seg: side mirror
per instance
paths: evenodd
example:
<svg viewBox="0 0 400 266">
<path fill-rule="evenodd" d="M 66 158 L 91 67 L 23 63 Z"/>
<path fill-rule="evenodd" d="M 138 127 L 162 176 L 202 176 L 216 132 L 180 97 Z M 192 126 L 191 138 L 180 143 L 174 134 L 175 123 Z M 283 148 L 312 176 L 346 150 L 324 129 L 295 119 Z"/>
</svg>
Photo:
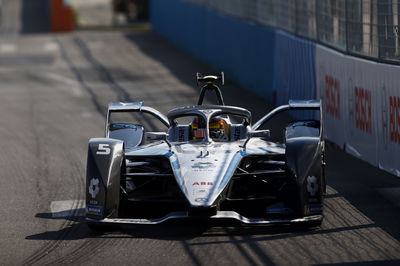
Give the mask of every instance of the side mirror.
<svg viewBox="0 0 400 266">
<path fill-rule="evenodd" d="M 251 138 L 259 137 L 260 138 L 265 138 L 270 137 L 270 130 L 256 130 L 254 131 L 248 131 L 247 136 L 247 138 L 245 142 L 242 147 L 243 147 L 244 150 L 246 150 L 246 146 L 248 142 Z"/>
<path fill-rule="evenodd" d="M 146 132 L 145 135 L 146 140 L 162 140 L 166 141 L 168 137 L 168 134 L 164 132 Z"/>
<path fill-rule="evenodd" d="M 254 131 L 249 131 L 247 134 L 248 139 L 256 137 L 262 138 L 266 138 L 270 137 L 270 130 L 256 130 Z"/>
</svg>

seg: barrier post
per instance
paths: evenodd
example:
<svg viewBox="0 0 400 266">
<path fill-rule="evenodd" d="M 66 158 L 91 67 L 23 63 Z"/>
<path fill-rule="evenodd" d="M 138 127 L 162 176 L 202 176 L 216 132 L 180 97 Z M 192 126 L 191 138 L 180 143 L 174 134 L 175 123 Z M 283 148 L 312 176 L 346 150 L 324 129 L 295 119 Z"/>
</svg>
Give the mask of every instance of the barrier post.
<svg viewBox="0 0 400 266">
<path fill-rule="evenodd" d="M 74 16 L 74 12 L 68 0 L 50 0 L 51 12 L 51 28 L 52 32 L 69 32 L 74 30 L 75 28 Z"/>
</svg>

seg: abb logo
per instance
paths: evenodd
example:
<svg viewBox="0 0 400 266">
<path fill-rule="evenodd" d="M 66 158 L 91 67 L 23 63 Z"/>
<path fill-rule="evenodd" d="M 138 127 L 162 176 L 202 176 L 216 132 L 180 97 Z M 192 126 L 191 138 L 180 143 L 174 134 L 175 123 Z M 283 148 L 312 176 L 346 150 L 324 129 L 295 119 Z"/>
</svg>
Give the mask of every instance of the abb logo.
<svg viewBox="0 0 400 266">
<path fill-rule="evenodd" d="M 331 76 L 327 75 L 325 77 L 325 89 L 326 109 L 328 113 L 337 118 L 340 118 L 340 84 L 339 80 L 336 79 Z"/>
<path fill-rule="evenodd" d="M 191 185 L 193 186 L 198 185 L 204 186 L 207 185 L 208 186 L 212 186 L 213 184 L 213 182 L 195 182 Z"/>
<path fill-rule="evenodd" d="M 400 97 L 390 96 L 389 101 L 390 99 L 390 139 L 392 142 L 399 143 L 400 145 Z"/>
<path fill-rule="evenodd" d="M 365 132 L 369 132 L 369 134 L 372 130 L 372 104 L 371 91 L 361 88 L 355 87 L 355 92 L 354 90 L 355 96 L 355 118 L 356 128 L 357 128 Z"/>
</svg>

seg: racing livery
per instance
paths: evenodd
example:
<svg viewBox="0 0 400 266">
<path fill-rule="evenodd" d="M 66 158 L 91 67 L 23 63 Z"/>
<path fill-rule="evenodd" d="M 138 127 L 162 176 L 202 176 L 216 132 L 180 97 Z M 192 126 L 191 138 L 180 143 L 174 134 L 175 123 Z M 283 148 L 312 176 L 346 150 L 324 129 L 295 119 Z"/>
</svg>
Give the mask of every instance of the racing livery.
<svg viewBox="0 0 400 266">
<path fill-rule="evenodd" d="M 277 107 L 254 124 L 251 123 L 251 113 L 244 108 L 224 105 L 223 97 L 217 83 L 223 84 L 223 72 L 221 76 L 205 76 L 197 75 L 197 81 L 203 85 L 197 105 L 177 108 L 168 112 L 166 116 L 141 102 L 127 103 L 110 103 L 108 108 L 104 138 L 92 138 L 89 142 L 87 162 L 86 199 L 86 221 L 90 227 L 105 223 L 157 224 L 170 219 L 197 218 L 215 219 L 219 218 L 232 219 L 251 224 L 267 223 L 301 223 L 312 226 L 320 225 L 323 218 L 323 197 L 326 185 L 324 171 L 324 147 L 320 101 L 289 101 L 289 104 Z M 271 142 L 269 130 L 260 129 L 279 113 L 290 110 L 312 110 L 318 113 L 318 119 L 293 121 L 283 129 L 284 135 L 282 142 Z M 111 117 L 118 113 L 141 115 L 145 114 L 153 116 L 165 126 L 165 130 L 158 132 L 148 132 L 144 126 L 134 121 L 113 122 Z M 206 92 L 214 92 L 217 97 L 218 105 L 202 105 Z"/>
</svg>

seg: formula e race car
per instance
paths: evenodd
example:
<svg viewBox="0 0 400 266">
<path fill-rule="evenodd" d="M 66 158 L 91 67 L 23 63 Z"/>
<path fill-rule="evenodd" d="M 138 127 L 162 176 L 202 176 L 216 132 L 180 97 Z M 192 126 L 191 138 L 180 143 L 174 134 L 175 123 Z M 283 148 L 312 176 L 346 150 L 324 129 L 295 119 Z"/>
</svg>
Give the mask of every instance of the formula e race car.
<svg viewBox="0 0 400 266">
<path fill-rule="evenodd" d="M 89 142 L 87 162 L 86 201 L 86 221 L 90 228 L 105 224 L 157 224 L 172 219 L 216 219 L 220 218 L 237 220 L 247 224 L 298 223 L 311 227 L 320 225 L 323 218 L 323 198 L 326 186 L 324 170 L 324 147 L 320 101 L 292 101 L 271 111 L 254 124 L 251 124 L 251 113 L 244 108 L 225 105 L 218 83 L 223 84 L 223 72 L 221 76 L 197 76 L 198 83 L 204 84 L 197 105 L 177 108 L 168 112 L 166 116 L 141 102 L 109 104 L 104 138 L 92 138 Z M 311 110 L 319 114 L 308 120 L 298 120 L 290 123 L 282 129 L 283 142 L 271 142 L 269 129 L 259 129 L 278 114 L 290 110 Z M 165 131 L 149 132 L 142 124 L 131 120 L 145 114 L 149 115 L 162 123 L 165 127 Z M 218 105 L 203 105 L 203 100 L 206 92 L 214 92 L 217 97 Z M 113 122 L 112 117 L 117 114 L 129 115 L 125 121 Z"/>
</svg>

